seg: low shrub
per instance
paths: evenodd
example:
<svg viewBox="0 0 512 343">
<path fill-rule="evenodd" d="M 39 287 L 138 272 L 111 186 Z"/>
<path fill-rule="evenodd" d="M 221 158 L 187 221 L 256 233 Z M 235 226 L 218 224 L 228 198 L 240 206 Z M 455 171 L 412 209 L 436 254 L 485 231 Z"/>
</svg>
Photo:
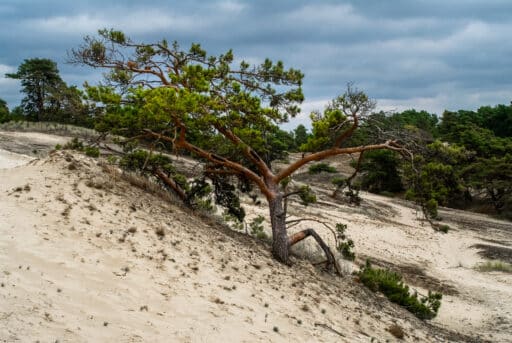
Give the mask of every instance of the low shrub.
<svg viewBox="0 0 512 343">
<path fill-rule="evenodd" d="M 428 296 L 424 296 L 419 299 L 417 293 L 410 294 L 408 286 L 403 283 L 401 275 L 390 270 L 384 269 L 373 268 L 368 260 L 366 265 L 358 274 L 360 281 L 371 290 L 375 292 L 379 291 L 385 295 L 390 301 L 404 307 L 420 319 L 431 319 L 435 317 L 441 304 L 442 294 L 429 291 Z"/>
<path fill-rule="evenodd" d="M 264 230 L 263 223 L 265 218 L 263 216 L 259 215 L 250 222 L 249 226 L 251 235 L 255 236 L 257 239 L 261 239 L 264 240 L 268 239 L 268 236 Z"/>
<path fill-rule="evenodd" d="M 309 167 L 309 173 L 312 174 L 318 174 L 323 172 L 330 173 L 335 173 L 338 171 L 332 166 L 331 166 L 327 163 L 317 163 L 319 164 L 314 164 Z"/>
<path fill-rule="evenodd" d="M 438 226 L 437 230 L 443 233 L 448 233 L 449 229 L 450 231 L 450 226 L 443 224 Z"/>
<path fill-rule="evenodd" d="M 99 157 L 100 153 L 99 149 L 96 147 L 92 147 L 88 146 L 84 148 L 84 152 L 87 156 L 96 158 Z"/>
<path fill-rule="evenodd" d="M 476 268 L 478 270 L 484 272 L 499 271 L 503 272 L 512 273 L 512 264 L 506 262 L 500 261 L 489 261 L 482 264 L 477 265 Z"/>
<path fill-rule="evenodd" d="M 337 244 L 336 249 L 342 254 L 343 258 L 347 260 L 354 261 L 355 259 L 355 254 L 352 250 L 354 243 L 352 239 L 348 239 L 345 233 L 347 226 L 346 224 L 336 223 L 336 236 Z"/>
<path fill-rule="evenodd" d="M 79 151 L 83 150 L 84 146 L 82 141 L 81 141 L 76 137 L 74 138 L 63 146 L 63 149 L 75 150 L 79 150 Z"/>
</svg>

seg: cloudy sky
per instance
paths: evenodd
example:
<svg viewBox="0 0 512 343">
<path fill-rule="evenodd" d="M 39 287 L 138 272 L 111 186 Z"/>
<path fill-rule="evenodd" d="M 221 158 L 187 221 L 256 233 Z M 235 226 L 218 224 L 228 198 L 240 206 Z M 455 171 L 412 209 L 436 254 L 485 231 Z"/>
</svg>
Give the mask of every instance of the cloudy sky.
<svg viewBox="0 0 512 343">
<path fill-rule="evenodd" d="M 78 46 L 85 35 L 91 35 L 103 27 L 121 29 L 134 39 L 149 42 L 165 38 L 179 41 L 183 47 L 197 41 L 211 54 L 221 53 L 232 48 L 237 58 L 257 62 L 267 57 L 284 62 L 287 66 L 300 69 L 305 73 L 304 90 L 306 97 L 303 112 L 291 125 L 307 120 L 307 113 L 313 109 L 322 109 L 328 100 L 343 92 L 347 82 L 351 82 L 377 100 L 378 107 L 385 110 L 422 109 L 441 114 L 443 110 L 474 109 L 484 105 L 508 104 L 512 99 L 512 0 L 375 0 L 355 1 L 249 0 L 204 1 L 194 0 L 181 1 L 167 0 L 137 1 L 81 0 L 0 0 L 0 97 L 7 101 L 11 108 L 18 104 L 22 96 L 18 82 L 2 77 L 7 72 L 13 72 L 25 58 L 51 58 L 57 62 L 63 78 L 67 83 L 81 86 L 84 81 L 94 82 L 102 77 L 98 71 L 66 64 L 68 50 Z"/>
</svg>

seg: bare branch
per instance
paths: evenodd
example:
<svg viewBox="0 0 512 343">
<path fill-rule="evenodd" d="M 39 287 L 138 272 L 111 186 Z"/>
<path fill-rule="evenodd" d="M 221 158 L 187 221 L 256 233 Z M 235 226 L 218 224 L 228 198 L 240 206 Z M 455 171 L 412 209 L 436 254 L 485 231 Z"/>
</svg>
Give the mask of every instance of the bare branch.
<svg viewBox="0 0 512 343">
<path fill-rule="evenodd" d="M 341 148 L 336 147 L 311 154 L 295 162 L 284 169 L 275 176 L 275 182 L 279 182 L 292 174 L 298 169 L 303 166 L 311 162 L 325 159 L 325 158 L 338 155 L 358 153 L 371 150 L 384 149 L 392 150 L 401 152 L 406 149 L 399 146 L 397 142 L 392 140 L 388 140 L 387 142 L 379 144 L 370 145 L 353 147 Z"/>
</svg>

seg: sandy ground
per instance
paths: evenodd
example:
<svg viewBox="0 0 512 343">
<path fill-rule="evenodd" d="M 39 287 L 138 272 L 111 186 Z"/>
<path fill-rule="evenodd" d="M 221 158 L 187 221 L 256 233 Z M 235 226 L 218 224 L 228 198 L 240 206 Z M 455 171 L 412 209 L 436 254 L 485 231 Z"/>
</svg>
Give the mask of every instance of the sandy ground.
<svg viewBox="0 0 512 343">
<path fill-rule="evenodd" d="M 367 194 L 361 207 L 353 207 L 330 200 L 320 188 L 319 204 L 304 209 L 294 205 L 289 212 L 349 224 L 349 236 L 354 239 L 360 261 L 368 256 L 376 262 L 401 270 L 413 287 L 422 293 L 429 289 L 440 290 L 445 294 L 439 315 L 432 323 L 421 321 L 379 295 L 369 292 L 351 277 L 338 278 L 322 273 L 306 261 L 296 259 L 293 267 L 282 266 L 271 259 L 268 246 L 244 235 L 226 229 L 212 219 L 201 219 L 181 208 L 130 185 L 111 169 L 102 166 L 95 160 L 67 152 L 55 152 L 51 156 L 9 169 L 0 170 L 0 341 L 11 342 L 41 341 L 46 342 L 212 342 L 226 341 L 247 342 L 390 342 L 398 340 L 387 330 L 395 323 L 402 327 L 409 342 L 477 341 L 512 342 L 512 284 L 510 274 L 477 272 L 472 267 L 485 260 L 472 245 L 484 244 L 508 248 L 511 224 L 476 215 L 454 212 L 450 225 L 455 228 L 447 234 L 436 233 L 417 220 L 415 209 L 385 198 Z M 267 214 L 264 205 L 248 207 L 251 216 Z M 306 244 L 296 250 L 314 256 L 316 249 Z M 472 223 L 485 223 L 485 228 L 471 227 Z M 347 263 L 342 266 L 348 271 L 356 266 Z M 330 234 L 317 228 L 328 239 Z"/>
<path fill-rule="evenodd" d="M 17 166 L 25 164 L 33 160 L 33 158 L 26 155 L 20 154 L 15 153 L 1 149 L 0 150 L 0 169 L 13 168 Z"/>
</svg>

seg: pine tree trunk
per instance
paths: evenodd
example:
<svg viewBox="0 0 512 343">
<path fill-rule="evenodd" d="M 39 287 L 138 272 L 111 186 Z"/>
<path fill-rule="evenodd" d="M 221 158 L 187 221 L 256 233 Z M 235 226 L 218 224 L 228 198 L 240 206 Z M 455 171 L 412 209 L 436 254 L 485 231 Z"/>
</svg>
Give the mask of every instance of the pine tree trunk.
<svg viewBox="0 0 512 343">
<path fill-rule="evenodd" d="M 283 194 L 279 190 L 275 190 L 274 196 L 268 199 L 272 231 L 272 253 L 275 259 L 282 263 L 289 264 L 289 242 L 286 227 L 286 223 L 285 212 L 283 206 Z"/>
</svg>

